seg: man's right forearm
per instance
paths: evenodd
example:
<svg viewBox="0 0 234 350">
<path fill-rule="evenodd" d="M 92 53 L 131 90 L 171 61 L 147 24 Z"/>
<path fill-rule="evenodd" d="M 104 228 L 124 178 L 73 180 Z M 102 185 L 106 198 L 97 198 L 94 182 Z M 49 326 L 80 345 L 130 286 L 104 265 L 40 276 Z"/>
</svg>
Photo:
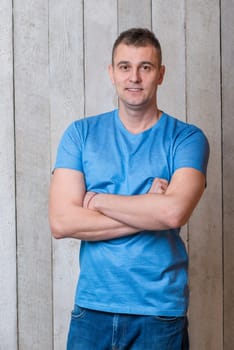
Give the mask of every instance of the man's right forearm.
<svg viewBox="0 0 234 350">
<path fill-rule="evenodd" d="M 128 226 L 97 211 L 83 207 L 86 193 L 85 183 L 83 173 L 69 169 L 64 169 L 56 169 L 51 179 L 49 205 L 49 219 L 51 231 L 54 237 L 58 239 L 63 238 L 74 238 L 91 241 L 106 240 L 129 235 L 140 231 L 137 228 Z"/>
<path fill-rule="evenodd" d="M 52 233 L 55 238 L 75 238 L 83 240 L 92 241 L 107 240 L 127 236 L 143 230 L 138 227 L 136 227 L 134 223 L 131 225 L 124 223 L 119 219 L 113 218 L 97 210 L 92 207 L 92 202 L 96 195 L 94 192 L 86 192 L 84 176 L 81 172 L 68 169 L 56 169 L 56 170 L 51 180 L 49 205 L 49 220 Z M 164 193 L 167 186 L 167 181 L 160 179 L 155 179 L 150 189 L 150 193 Z"/>
<path fill-rule="evenodd" d="M 54 215 L 50 215 L 50 225 L 53 236 L 58 239 L 65 238 L 73 238 L 90 241 L 94 241 L 107 240 L 127 236 L 135 233 L 139 231 L 137 228 L 128 226 L 116 220 L 110 218 L 96 211 L 76 206 L 71 207 L 61 214 Z"/>
</svg>

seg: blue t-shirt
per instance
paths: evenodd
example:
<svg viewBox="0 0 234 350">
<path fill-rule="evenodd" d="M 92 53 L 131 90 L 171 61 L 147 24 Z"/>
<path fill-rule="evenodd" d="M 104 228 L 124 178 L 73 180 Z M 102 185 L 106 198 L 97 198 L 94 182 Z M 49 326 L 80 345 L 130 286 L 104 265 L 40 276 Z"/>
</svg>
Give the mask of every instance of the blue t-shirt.
<svg viewBox="0 0 234 350">
<path fill-rule="evenodd" d="M 169 181 L 176 170 L 185 167 L 192 167 L 205 174 L 209 155 L 209 148 L 207 140 L 202 131 L 196 127 L 178 120 L 164 113 L 155 125 L 149 129 L 138 134 L 132 134 L 123 125 L 118 114 L 118 109 L 104 114 L 76 121 L 70 125 L 64 134 L 59 146 L 55 168 L 67 168 L 81 171 L 84 175 L 87 191 L 126 195 L 144 194 L 148 192 L 155 177 L 163 178 Z M 179 228 L 159 231 L 144 231 L 122 238 L 96 242 L 82 241 L 80 251 L 80 274 L 75 297 L 75 303 L 82 307 L 109 312 L 150 315 L 175 316 L 181 316 L 186 314 L 188 303 L 188 258 L 184 244 L 179 234 Z"/>
</svg>

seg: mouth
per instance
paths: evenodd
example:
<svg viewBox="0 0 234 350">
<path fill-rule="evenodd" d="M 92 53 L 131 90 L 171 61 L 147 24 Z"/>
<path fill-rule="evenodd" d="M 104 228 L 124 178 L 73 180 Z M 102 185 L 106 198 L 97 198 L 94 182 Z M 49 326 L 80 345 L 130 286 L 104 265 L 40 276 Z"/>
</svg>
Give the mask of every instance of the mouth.
<svg viewBox="0 0 234 350">
<path fill-rule="evenodd" d="M 126 88 L 125 90 L 132 92 L 138 92 L 143 91 L 143 88 Z"/>
</svg>

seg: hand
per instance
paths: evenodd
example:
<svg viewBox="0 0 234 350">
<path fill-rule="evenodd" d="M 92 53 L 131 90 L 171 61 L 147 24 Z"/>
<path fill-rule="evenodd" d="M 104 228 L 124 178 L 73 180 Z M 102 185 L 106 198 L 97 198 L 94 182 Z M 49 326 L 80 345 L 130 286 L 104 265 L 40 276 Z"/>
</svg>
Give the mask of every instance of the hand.
<svg viewBox="0 0 234 350">
<path fill-rule="evenodd" d="M 148 193 L 160 194 L 164 194 L 166 192 L 168 185 L 168 181 L 166 179 L 156 178 L 155 178 Z"/>
<path fill-rule="evenodd" d="M 92 203 L 91 203 L 94 196 L 96 196 L 98 193 L 90 191 L 88 192 L 86 192 L 83 202 L 83 207 L 87 209 L 93 209 Z"/>
</svg>

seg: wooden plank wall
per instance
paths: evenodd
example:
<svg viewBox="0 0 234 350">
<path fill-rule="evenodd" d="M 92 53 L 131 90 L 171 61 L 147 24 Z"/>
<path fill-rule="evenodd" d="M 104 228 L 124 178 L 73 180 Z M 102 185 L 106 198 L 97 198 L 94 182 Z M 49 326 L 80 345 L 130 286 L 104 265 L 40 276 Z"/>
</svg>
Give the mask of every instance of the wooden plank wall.
<svg viewBox="0 0 234 350">
<path fill-rule="evenodd" d="M 110 61 L 112 43 L 120 31 L 133 26 L 141 26 L 152 28 L 161 41 L 166 72 L 165 81 L 159 92 L 159 107 L 183 120 L 197 124 L 207 133 L 211 147 L 211 153 L 206 192 L 188 225 L 183 228 L 182 234 L 187 246 L 190 258 L 190 273 L 191 301 L 189 310 L 191 350 L 232 350 L 234 346 L 233 336 L 234 332 L 234 263 L 232 258 L 234 243 L 234 198 L 233 194 L 234 150 L 233 132 L 234 124 L 232 113 L 234 106 L 234 39 L 233 28 L 234 0 L 49 0 L 2 0 L 0 6 L 0 232 L 0 350 L 64 350 L 77 275 L 79 270 L 77 253 L 79 249 L 79 242 L 74 240 L 55 241 L 51 239 L 47 219 L 47 197 L 51 171 L 54 163 L 57 145 L 64 129 L 73 120 L 117 107 L 117 100 L 107 74 L 107 67 Z"/>
<path fill-rule="evenodd" d="M 83 50 L 84 46 L 83 39 L 83 1 L 78 0 L 66 1 L 60 1 L 50 0 L 49 17 L 49 34 L 50 42 L 49 46 L 50 50 L 49 54 L 50 66 L 50 117 L 51 125 L 50 129 L 51 137 L 51 167 L 53 166 L 56 154 L 58 140 L 65 129 L 75 118 L 79 118 L 84 115 L 84 55 Z M 61 241 L 53 241 L 53 304 L 54 336 L 54 349 L 65 349 L 66 333 L 69 324 L 70 314 L 73 304 L 75 285 L 78 273 L 77 252 L 79 248 L 79 242 L 74 240 L 65 240 Z"/>
<path fill-rule="evenodd" d="M 198 125 L 204 129 L 208 137 L 211 149 L 207 191 L 189 225 L 189 246 L 191 281 L 190 325 L 193 330 L 191 334 L 191 343 L 196 345 L 197 349 L 222 349 L 223 336 L 222 331 L 223 318 L 222 261 L 222 205 L 221 132 L 221 90 L 220 67 L 220 24 L 219 1 L 192 1 L 187 1 L 187 89 L 187 112 L 189 121 Z M 198 22 L 203 30 L 197 31 Z M 208 319 L 212 323 L 212 330 L 208 323 Z"/>
<path fill-rule="evenodd" d="M 17 229 L 17 270 L 18 321 L 18 339 L 19 349 L 51 349 L 53 344 L 52 331 L 52 295 L 51 240 L 48 228 L 47 211 L 47 200 L 50 175 L 50 120 L 49 97 L 48 22 L 48 0 L 34 0 L 28 1 L 14 0 L 14 74 L 15 132 L 16 181 Z"/>
<path fill-rule="evenodd" d="M 223 290 L 224 298 L 224 349 L 230 349 L 234 347 L 233 337 L 234 331 L 234 272 L 234 260 L 233 256 L 234 238 L 234 206 L 233 185 L 234 163 L 234 139 L 233 135 L 234 127 L 233 109 L 234 105 L 233 99 L 234 93 L 234 71 L 233 67 L 234 57 L 233 15 L 234 13 L 234 1 L 225 0 L 221 2 L 221 54 L 222 103 L 222 128 L 223 132 L 222 136 L 223 182 L 222 181 L 223 195 L 223 270 L 224 286 Z"/>
<path fill-rule="evenodd" d="M 15 206 L 15 159 L 14 150 L 15 146 L 14 135 L 14 119 L 13 84 L 13 34 L 12 11 L 12 4 L 7 0 L 0 2 L 0 349 L 10 349 L 15 350 L 17 347 L 17 315 L 16 306 L 17 302 L 16 285 L 16 229 Z"/>
</svg>

